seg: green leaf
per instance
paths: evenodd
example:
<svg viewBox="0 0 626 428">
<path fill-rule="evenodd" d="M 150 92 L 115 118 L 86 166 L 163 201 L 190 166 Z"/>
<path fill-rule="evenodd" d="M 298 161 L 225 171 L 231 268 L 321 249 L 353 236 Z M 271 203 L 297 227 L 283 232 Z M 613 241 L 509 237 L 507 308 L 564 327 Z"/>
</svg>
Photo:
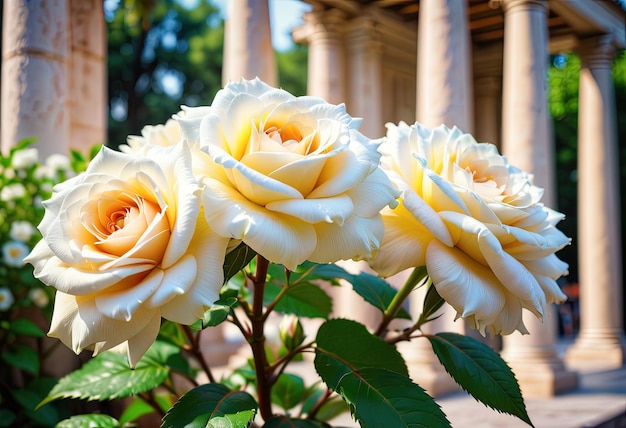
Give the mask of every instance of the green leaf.
<svg viewBox="0 0 626 428">
<path fill-rule="evenodd" d="M 202 321 L 202 329 L 212 326 L 216 326 L 225 321 L 232 310 L 234 308 L 239 304 L 237 297 L 225 297 L 227 298 L 222 298 L 215 302 L 211 308 L 205 312 L 204 317 Z"/>
<path fill-rule="evenodd" d="M 162 341 L 157 341 L 146 353 L 144 357 L 139 361 L 135 369 L 130 369 L 126 356 L 112 352 L 103 352 L 89 361 L 81 368 L 62 378 L 43 401 L 39 405 L 61 398 L 77 398 L 89 400 L 108 400 L 116 398 L 121 398 L 150 390 L 158 386 L 167 378 L 170 371 L 166 364 L 169 357 L 179 349 Z"/>
<path fill-rule="evenodd" d="M 303 419 L 299 419 L 291 418 L 287 416 L 283 415 L 276 415 L 271 418 L 264 424 L 264 428 L 323 428 L 328 426 L 318 421 Z"/>
<path fill-rule="evenodd" d="M 527 413 L 518 383 L 512 371 L 501 357 L 488 346 L 473 338 L 454 333 L 439 333 L 433 336 L 427 336 L 439 360 L 446 370 L 462 388 L 484 404 L 498 411 L 510 414 L 515 416 L 532 426 L 531 422 Z"/>
<path fill-rule="evenodd" d="M 308 281 L 319 280 L 319 279 L 327 281 L 334 285 L 338 285 L 338 279 L 344 279 L 350 281 L 352 280 L 353 275 L 348 272 L 343 268 L 335 264 L 318 264 L 307 261 L 298 267 L 296 271 L 292 273 L 291 282 L 302 281 Z"/>
<path fill-rule="evenodd" d="M 25 371 L 34 375 L 37 375 L 39 371 L 39 358 L 37 352 L 25 344 L 16 343 L 9 349 L 1 353 L 1 359 L 10 365 Z"/>
<path fill-rule="evenodd" d="M 45 333 L 33 322 L 27 319 L 23 318 L 18 318 L 11 322 L 11 331 L 17 335 L 29 336 L 34 337 L 45 337 Z"/>
<path fill-rule="evenodd" d="M 421 313 L 417 323 L 419 326 L 429 321 L 431 321 L 439 317 L 441 315 L 435 316 L 435 313 L 441 308 L 445 301 L 438 293 L 435 286 L 431 283 L 430 283 L 424 300 L 422 313 Z"/>
<path fill-rule="evenodd" d="M 362 271 L 359 275 L 353 275 L 351 281 L 354 291 L 362 297 L 366 301 L 381 311 L 385 311 L 398 291 L 390 285 L 390 284 L 381 278 L 380 278 Z M 406 319 L 411 319 L 411 318 L 407 311 L 401 308 L 396 317 Z"/>
<path fill-rule="evenodd" d="M 224 282 L 226 282 L 243 268 L 249 264 L 256 254 L 256 252 L 242 242 L 236 248 L 226 255 L 223 267 L 224 273 Z"/>
<path fill-rule="evenodd" d="M 329 421 L 334 418 L 350 410 L 348 404 L 343 400 L 336 396 L 326 401 L 319 409 L 315 416 L 316 419 L 322 421 Z"/>
<path fill-rule="evenodd" d="M 349 404 L 354 415 L 362 427 L 377 426 L 405 427 L 418 425 L 432 427 L 449 427 L 449 423 L 441 410 L 431 397 L 409 379 L 406 364 L 397 350 L 380 338 L 369 333 L 363 325 L 351 320 L 336 319 L 328 321 L 318 329 L 315 368 L 325 383 L 340 395 Z"/>
<path fill-rule="evenodd" d="M 159 333 L 158 339 L 160 339 L 168 342 L 179 347 L 185 346 L 186 342 L 186 338 L 181 329 L 179 325 L 171 321 L 163 320 Z"/>
<path fill-rule="evenodd" d="M 341 377 L 334 388 L 350 406 L 354 417 L 360 423 L 361 427 L 409 427 L 422 426 L 432 428 L 447 427 L 451 426 L 445 415 L 433 399 L 420 387 L 412 382 L 408 377 L 380 368 L 365 368 L 358 370 L 353 369 Z"/>
<path fill-rule="evenodd" d="M 137 397 L 135 397 L 131 403 L 131 404 L 126 407 L 120 417 L 119 425 L 124 426 L 128 423 L 132 422 L 143 416 L 152 413 L 156 410 L 154 408 L 143 400 Z"/>
<path fill-rule="evenodd" d="M 285 293 L 275 307 L 275 311 L 281 313 L 293 314 L 299 317 L 316 318 L 327 318 L 332 310 L 332 300 L 323 290 L 316 285 L 309 283 L 300 283 L 300 284 L 288 287 Z M 275 284 L 267 283 L 266 288 L 265 296 L 266 303 L 273 301 L 281 290 L 283 288 Z"/>
<path fill-rule="evenodd" d="M 88 414 L 82 415 L 73 416 L 58 423 L 54 428 L 116 428 L 121 426 L 119 422 L 113 417 L 103 414 Z"/>
<path fill-rule="evenodd" d="M 303 379 L 298 375 L 282 373 L 278 378 L 271 391 L 271 401 L 286 410 L 292 409 L 303 401 L 305 388 Z"/>
<path fill-rule="evenodd" d="M 205 384 L 191 390 L 178 400 L 163 418 L 162 428 L 184 427 L 189 428 L 200 428 L 224 426 L 235 428 L 246 428 L 253 419 L 257 409 L 257 403 L 251 395 L 243 391 L 231 391 L 226 386 L 219 384 Z"/>
<path fill-rule="evenodd" d="M 326 322 L 319 328 L 316 340 L 317 344 L 315 362 L 316 369 L 324 381 L 329 387 L 333 388 L 331 384 L 336 384 L 336 381 L 328 381 L 335 376 L 341 377 L 349 369 L 346 364 L 357 369 L 368 367 L 384 368 L 408 377 L 408 371 L 406 365 L 400 353 L 393 347 L 380 338 L 372 334 L 361 324 L 355 321 L 344 319 L 333 319 Z"/>
</svg>

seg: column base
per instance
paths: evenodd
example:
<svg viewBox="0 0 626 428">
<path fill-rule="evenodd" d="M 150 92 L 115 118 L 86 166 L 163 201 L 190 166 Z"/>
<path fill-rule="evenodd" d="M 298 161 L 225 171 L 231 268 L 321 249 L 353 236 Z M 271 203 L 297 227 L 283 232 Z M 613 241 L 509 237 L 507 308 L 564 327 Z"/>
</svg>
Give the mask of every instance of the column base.
<svg viewBox="0 0 626 428">
<path fill-rule="evenodd" d="M 404 356 L 409 371 L 409 375 L 413 382 L 417 384 L 424 389 L 433 398 L 439 397 L 451 393 L 461 391 L 461 388 L 445 370 L 430 347 L 420 347 L 416 342 L 405 342 L 398 345 L 398 349 Z"/>
<path fill-rule="evenodd" d="M 522 365 L 516 365 L 512 368 L 519 383 L 524 398 L 543 398 L 552 397 L 560 393 L 574 390 L 578 388 L 579 384 L 579 377 L 577 372 L 568 370 L 561 364 L 561 367 L 556 368 L 549 364 L 526 364 Z"/>
<path fill-rule="evenodd" d="M 537 353 L 533 352 L 526 353 L 520 352 L 504 354 L 503 358 L 512 369 L 519 384 L 524 398 L 544 398 L 551 397 L 564 392 L 576 389 L 579 385 L 579 377 L 577 371 L 569 371 L 553 349 L 544 349 Z"/>
<path fill-rule="evenodd" d="M 595 332 L 590 332 L 582 331 L 574 345 L 567 350 L 565 358 L 568 365 L 575 368 L 583 370 L 602 370 L 619 368 L 626 364 L 626 345 L 623 335 L 619 332 L 612 331 L 608 332 L 601 331 Z"/>
</svg>

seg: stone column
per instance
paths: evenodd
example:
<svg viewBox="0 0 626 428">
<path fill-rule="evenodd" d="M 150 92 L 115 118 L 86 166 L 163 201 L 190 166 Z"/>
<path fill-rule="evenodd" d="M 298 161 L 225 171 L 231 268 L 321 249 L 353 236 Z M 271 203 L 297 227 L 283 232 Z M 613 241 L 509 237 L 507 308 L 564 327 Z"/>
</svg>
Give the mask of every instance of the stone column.
<svg viewBox="0 0 626 428">
<path fill-rule="evenodd" d="M 3 12 L 1 102 L 2 109 L 0 122 L 2 151 L 6 152 L 21 139 L 28 137 L 38 137 L 36 145 L 42 157 L 55 153 L 67 153 L 69 144 L 70 116 L 68 108 L 69 44 L 69 0 L 14 0 L 5 3 Z"/>
<path fill-rule="evenodd" d="M 328 11 L 316 11 L 305 14 L 305 25 L 293 31 L 294 40 L 298 42 L 303 41 L 308 44 L 308 61 L 307 94 L 324 98 L 329 103 L 338 104 L 346 102 L 344 47 L 342 29 L 345 24 L 343 13 L 335 8 Z"/>
<path fill-rule="evenodd" d="M 417 51 L 417 106 L 416 119 L 427 127 L 435 127 L 444 124 L 450 127 L 456 126 L 465 132 L 473 132 L 473 114 L 472 65 L 466 0 L 421 0 L 419 13 Z M 404 344 L 400 347 L 407 361 L 413 379 L 432 395 L 437 396 L 458 390 L 458 386 L 440 365 L 427 339 Z M 431 333 L 444 331 L 465 332 L 465 324 L 461 321 L 454 322 L 455 311 L 446 303 L 442 316 L 424 327 L 424 332 Z M 424 293 L 423 287 L 410 295 L 411 314 L 415 320 L 422 311 Z M 402 285 L 393 278 L 389 281 L 398 286 Z"/>
<path fill-rule="evenodd" d="M 509 159 L 512 164 L 534 175 L 536 184 L 545 190 L 543 202 L 548 206 L 554 206 L 554 186 L 553 179 L 554 169 L 547 100 L 548 37 L 547 32 L 547 0 L 504 0 L 502 4 L 504 11 L 503 115 L 502 151 Z M 575 388 L 578 381 L 577 374 L 566 370 L 563 363 L 557 355 L 555 346 L 557 326 L 554 305 L 550 305 L 542 323 L 530 313 L 524 310 L 523 320 L 531 335 L 512 334 L 503 338 L 504 349 L 502 355 L 514 371 L 524 394 L 528 396 L 551 396 L 558 392 Z"/>
<path fill-rule="evenodd" d="M 578 52 L 581 58 L 581 65 L 579 89 L 578 152 L 578 223 L 581 318 L 581 331 L 574 345 L 567 353 L 567 362 L 579 368 L 619 368 L 625 363 L 625 351 L 622 318 L 622 284 L 620 232 L 620 214 L 618 174 L 618 162 L 615 100 L 611 72 L 614 50 L 611 37 L 605 36 L 584 40 L 580 45 Z"/>
<path fill-rule="evenodd" d="M 482 48 L 473 52 L 474 65 L 473 69 L 474 81 L 474 105 L 475 117 L 474 136 L 478 142 L 488 142 L 500 147 L 502 99 L 502 55 L 503 45 L 495 42 L 492 46 Z"/>
<path fill-rule="evenodd" d="M 107 47 L 105 22 L 102 1 L 98 0 L 71 0 L 71 57 L 69 89 L 70 97 L 68 101 L 70 108 L 70 146 L 85 152 L 94 145 L 104 143 L 106 139 L 106 131 L 108 115 L 107 106 L 106 73 L 106 51 Z"/>
<path fill-rule="evenodd" d="M 350 27 L 346 34 L 346 46 L 347 68 L 350 79 L 348 79 L 348 97 L 346 101 L 347 109 L 352 116 L 362 118 L 363 121 L 359 129 L 363 134 L 371 138 L 379 138 L 385 135 L 382 106 L 382 45 L 375 22 L 366 17 L 351 20 Z"/>
<path fill-rule="evenodd" d="M 473 95 L 471 74 L 472 66 L 470 45 L 471 41 L 468 25 L 467 0 L 421 0 L 418 27 L 417 96 L 417 120 L 427 127 L 437 127 L 443 123 L 450 127 L 456 126 L 465 132 L 473 132 Z"/>
<path fill-rule="evenodd" d="M 258 77 L 266 83 L 273 86 L 277 86 L 277 76 L 275 56 L 271 43 L 269 11 L 268 0 L 228 0 L 228 14 L 225 25 L 222 81 L 224 85 L 230 81 L 238 81 L 242 78 L 251 79 Z"/>
</svg>

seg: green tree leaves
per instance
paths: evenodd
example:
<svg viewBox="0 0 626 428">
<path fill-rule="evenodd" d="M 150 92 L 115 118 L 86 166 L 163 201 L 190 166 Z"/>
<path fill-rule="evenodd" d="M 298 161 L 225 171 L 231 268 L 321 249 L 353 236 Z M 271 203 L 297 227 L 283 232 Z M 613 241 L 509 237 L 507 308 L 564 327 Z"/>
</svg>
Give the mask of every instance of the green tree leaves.
<svg viewBox="0 0 626 428">
<path fill-rule="evenodd" d="M 177 401 L 164 418 L 161 428 L 171 428 L 180 427 L 195 428 L 218 427 L 246 428 L 253 419 L 257 409 L 257 403 L 251 395 L 243 391 L 231 391 L 226 386 L 219 384 L 204 384 L 190 391 Z"/>
<path fill-rule="evenodd" d="M 350 405 L 353 415 L 363 427 L 378 426 L 408 427 L 413 426 L 448 427 L 449 423 L 437 404 L 424 390 L 409 379 L 406 364 L 397 350 L 379 338 L 370 334 L 363 325 L 353 321 L 336 318 L 325 323 L 318 331 L 315 364 L 316 369 L 326 384 L 340 395 Z"/>
<path fill-rule="evenodd" d="M 439 333 L 428 337 L 435 353 L 446 370 L 460 386 L 478 400 L 490 407 L 501 412 L 512 414 L 532 426 L 517 382 L 512 371 L 497 353 L 487 346 L 472 338 L 454 333 Z"/>
</svg>

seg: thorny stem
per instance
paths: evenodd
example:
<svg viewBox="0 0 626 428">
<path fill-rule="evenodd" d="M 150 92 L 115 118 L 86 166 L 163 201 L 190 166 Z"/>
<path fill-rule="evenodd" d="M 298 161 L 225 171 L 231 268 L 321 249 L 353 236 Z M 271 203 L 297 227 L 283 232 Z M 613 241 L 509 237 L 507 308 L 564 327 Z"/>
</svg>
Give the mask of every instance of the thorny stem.
<svg viewBox="0 0 626 428">
<path fill-rule="evenodd" d="M 400 310 L 403 303 L 409 295 L 419 283 L 423 281 L 427 274 L 425 266 L 421 266 L 414 269 L 400 290 L 396 294 L 383 314 L 383 318 L 375 334 L 382 337 L 386 332 L 387 328 L 392 320 L 394 319 Z"/>
<path fill-rule="evenodd" d="M 186 349 L 198 362 L 206 374 L 208 378 L 211 383 L 215 383 L 216 381 L 209 366 L 205 360 L 199 345 L 200 333 L 199 331 L 194 337 L 194 335 L 190 327 L 186 325 L 183 325 L 182 328 L 190 343 L 190 347 Z"/>
<path fill-rule="evenodd" d="M 318 412 L 321 408 L 324 403 L 329 399 L 333 392 L 329 387 L 323 395 L 322 393 L 322 395 L 312 407 L 308 414 L 307 418 L 310 419 L 315 419 L 315 417 Z"/>
<path fill-rule="evenodd" d="M 269 381 L 269 366 L 265 352 L 265 343 L 264 328 L 265 318 L 263 312 L 263 298 L 269 264 L 268 260 L 257 254 L 256 271 L 252 280 L 253 284 L 253 304 L 250 319 L 252 326 L 252 334 L 250 341 L 254 361 L 257 383 L 257 391 L 259 408 L 262 418 L 267 421 L 272 415 L 270 396 L 271 385 Z"/>
</svg>

